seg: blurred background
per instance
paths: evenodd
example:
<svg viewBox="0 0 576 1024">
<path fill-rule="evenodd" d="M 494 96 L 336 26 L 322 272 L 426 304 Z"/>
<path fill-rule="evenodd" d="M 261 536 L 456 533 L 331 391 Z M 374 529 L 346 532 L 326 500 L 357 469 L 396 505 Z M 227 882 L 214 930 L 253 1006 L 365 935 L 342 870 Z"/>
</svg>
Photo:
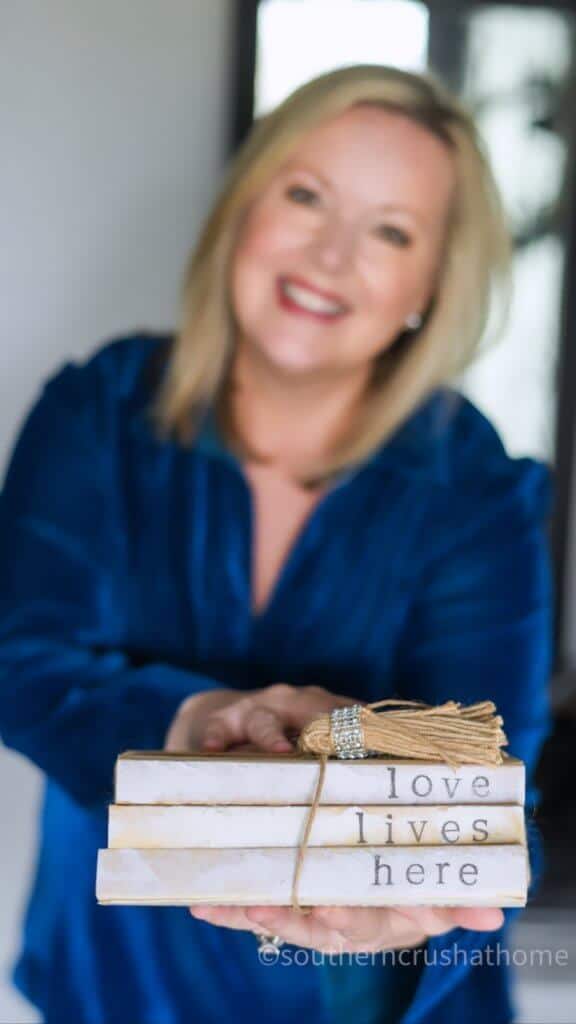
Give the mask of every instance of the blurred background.
<svg viewBox="0 0 576 1024">
<path fill-rule="evenodd" d="M 0 135 L 4 141 L 1 176 L 4 244 L 0 253 L 2 344 L 1 350 L 0 471 L 4 466 L 22 418 L 45 377 L 67 358 L 81 358 L 112 337 L 141 328 L 162 330 L 176 322 L 183 265 L 228 160 L 256 118 L 306 80 L 326 70 L 354 63 L 388 63 L 412 70 L 434 69 L 475 111 L 505 202 L 515 238 L 515 298 L 505 340 L 485 351 L 458 384 L 494 422 L 511 454 L 541 457 L 554 468 L 557 495 L 550 539 L 556 574 L 556 663 L 551 685 L 555 725 L 539 765 L 540 805 L 535 815 L 545 839 L 548 869 L 537 897 L 525 911 L 514 932 L 518 1024 L 576 1024 L 576 472 L 576 161 L 576 19 L 571 3 L 514 3 L 432 0 L 139 0 L 136 6 L 115 0 L 27 0 L 0 6 Z M 0 815 L 3 861 L 0 877 L 0 1024 L 34 1024 L 39 1018 L 8 983 L 36 848 L 36 820 L 42 789 L 41 775 L 23 757 L 0 746 Z"/>
</svg>

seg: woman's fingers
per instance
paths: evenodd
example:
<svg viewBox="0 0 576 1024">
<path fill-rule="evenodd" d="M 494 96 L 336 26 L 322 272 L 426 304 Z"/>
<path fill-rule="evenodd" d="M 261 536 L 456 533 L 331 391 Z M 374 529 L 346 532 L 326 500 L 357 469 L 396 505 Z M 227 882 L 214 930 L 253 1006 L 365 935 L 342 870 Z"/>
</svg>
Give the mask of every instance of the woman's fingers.
<svg viewBox="0 0 576 1024">
<path fill-rule="evenodd" d="M 207 720 L 204 730 L 204 734 L 199 745 L 204 749 L 208 750 L 223 750 L 234 743 L 229 723 L 221 718 L 215 718 Z"/>
<path fill-rule="evenodd" d="M 187 751 L 190 747 L 190 731 L 188 721 L 182 716 L 176 716 L 171 724 L 166 736 L 164 743 L 164 750 L 172 752 Z"/>
<path fill-rule="evenodd" d="M 287 751 L 293 748 L 285 736 L 283 727 L 284 717 L 280 709 L 270 706 L 273 702 L 267 699 L 267 691 L 273 688 L 266 688 L 248 696 L 244 696 L 225 707 L 214 711 L 205 721 L 202 748 L 212 750 L 222 750 L 232 746 L 236 747 L 247 743 L 256 745 L 258 749 L 271 750 L 276 741 L 284 740 L 283 749 Z"/>
<path fill-rule="evenodd" d="M 366 951 L 420 944 L 428 937 L 444 934 L 459 926 L 477 929 L 491 930 L 500 927 L 503 922 L 503 912 L 497 908 L 452 908 L 418 906 L 381 908 L 380 907 L 314 907 L 314 915 L 326 925 L 336 929 L 359 950 Z"/>
<path fill-rule="evenodd" d="M 284 941 L 306 948 L 311 948 L 324 953 L 337 953 L 346 951 L 346 942 L 336 930 L 326 925 L 312 915 L 305 915 L 288 907 L 280 906 L 246 907 L 246 915 L 251 922 L 258 925 L 267 933 L 280 935 Z"/>
<path fill-rule="evenodd" d="M 479 907 L 436 907 L 414 906 L 400 906 L 395 908 L 399 914 L 406 916 L 418 926 L 422 923 L 427 933 L 431 935 L 440 934 L 444 931 L 460 926 L 476 930 L 495 930 L 502 926 L 504 919 L 503 911 L 499 908 Z"/>
<path fill-rule="evenodd" d="M 255 705 L 254 697 L 250 696 L 244 696 L 225 707 L 212 712 L 205 721 L 201 743 L 202 748 L 215 750 L 243 744 L 249 741 L 246 731 L 246 722 Z"/>
<path fill-rule="evenodd" d="M 208 716 L 204 724 L 201 745 L 202 749 L 215 751 L 250 743 L 263 750 L 290 751 L 294 749 L 286 734 L 286 730 L 299 732 L 314 715 L 328 711 L 337 706 L 349 705 L 354 699 L 333 694 L 321 687 L 315 686 L 294 687 L 288 684 L 278 683 L 242 697 L 225 707 L 217 709 Z"/>
<path fill-rule="evenodd" d="M 335 706 L 349 705 L 359 701 L 355 698 L 347 697 L 335 694 L 321 686 L 313 685 L 303 685 L 295 686 L 284 683 L 277 683 L 269 686 L 256 693 L 254 697 L 261 704 L 281 713 L 283 717 L 295 717 L 300 714 L 302 708 L 319 712 L 331 710 Z"/>
<path fill-rule="evenodd" d="M 268 708 L 257 706 L 245 719 L 245 728 L 248 739 L 260 749 L 267 751 L 288 752 L 294 750 L 293 745 L 285 735 L 282 718 L 274 711 Z"/>
<path fill-rule="evenodd" d="M 209 923 L 238 930 L 254 930 L 254 923 L 247 918 L 245 912 L 247 908 L 241 906 L 219 905 L 198 905 L 189 908 L 191 915 L 197 919 L 206 921 Z"/>
<path fill-rule="evenodd" d="M 357 699 L 335 694 L 322 687 L 313 685 L 295 687 L 282 683 L 271 686 L 259 696 L 259 701 L 281 714 L 283 720 L 286 726 L 299 732 L 313 718 L 317 715 L 328 713 L 335 707 L 349 706 L 354 703 L 361 703 Z"/>
<path fill-rule="evenodd" d="M 231 688 L 223 688 L 215 690 L 203 691 L 192 694 L 181 703 L 170 725 L 165 738 L 164 749 L 177 752 L 197 749 L 201 742 L 204 735 L 204 725 L 207 719 L 217 710 L 237 701 L 239 692 Z"/>
<path fill-rule="evenodd" d="M 450 914 L 455 926 L 459 926 L 474 930 L 498 930 L 504 923 L 505 919 L 503 911 L 499 908 L 489 907 L 456 907 L 450 909 Z"/>
<path fill-rule="evenodd" d="M 385 908 L 321 906 L 314 908 L 313 915 L 327 926 L 338 931 L 345 940 L 347 949 L 359 952 L 373 952 L 386 949 L 403 948 L 420 944 L 427 938 L 423 925 L 416 925 L 410 920 L 395 913 L 394 908 Z"/>
</svg>

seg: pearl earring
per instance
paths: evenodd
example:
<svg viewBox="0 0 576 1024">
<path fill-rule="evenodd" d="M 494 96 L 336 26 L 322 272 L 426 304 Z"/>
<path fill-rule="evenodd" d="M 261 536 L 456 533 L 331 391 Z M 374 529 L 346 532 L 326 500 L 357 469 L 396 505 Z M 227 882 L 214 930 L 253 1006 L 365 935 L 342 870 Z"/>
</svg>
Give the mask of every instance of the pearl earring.
<svg viewBox="0 0 576 1024">
<path fill-rule="evenodd" d="M 406 319 L 405 323 L 406 327 L 412 330 L 417 330 L 421 326 L 423 317 L 418 313 L 411 313 Z"/>
</svg>

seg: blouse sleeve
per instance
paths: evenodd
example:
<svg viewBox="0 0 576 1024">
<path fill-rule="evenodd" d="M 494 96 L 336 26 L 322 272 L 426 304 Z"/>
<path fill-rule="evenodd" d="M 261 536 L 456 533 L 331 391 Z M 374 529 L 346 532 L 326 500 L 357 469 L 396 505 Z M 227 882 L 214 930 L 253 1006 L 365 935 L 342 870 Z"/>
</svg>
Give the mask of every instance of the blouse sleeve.
<svg viewBox="0 0 576 1024">
<path fill-rule="evenodd" d="M 161 749 L 170 723 L 180 703 L 191 693 L 218 688 L 221 682 L 165 662 L 136 666 L 122 645 L 125 614 L 119 581 L 124 551 L 124 537 L 114 465 L 110 409 L 98 396 L 98 376 L 90 366 L 67 365 L 48 382 L 26 418 L 13 450 L 0 499 L 0 733 L 6 745 L 28 757 L 83 805 L 112 801 L 115 757 L 125 749 Z"/>
<path fill-rule="evenodd" d="M 416 585 L 416 596 L 408 617 L 398 653 L 395 678 L 397 695 L 434 704 L 454 699 L 466 704 L 492 698 L 503 717 L 509 752 L 526 763 L 526 818 L 531 879 L 528 896 L 533 896 L 543 869 L 542 843 L 532 817 L 539 795 L 533 778 L 541 747 L 552 726 L 548 687 L 552 666 L 553 587 L 547 528 L 553 493 L 552 474 L 545 464 L 532 459 L 512 459 L 502 456 L 498 470 L 476 478 L 465 494 L 454 493 L 427 525 L 430 555 Z M 500 932 L 484 932 L 458 928 L 427 941 L 429 965 L 422 973 L 416 995 L 418 1006 L 437 1004 L 471 968 L 473 957 L 449 958 L 448 953 L 455 945 L 471 954 L 502 939 Z M 523 908 L 504 908 L 504 930 Z M 481 464 L 474 468 L 481 475 Z"/>
</svg>

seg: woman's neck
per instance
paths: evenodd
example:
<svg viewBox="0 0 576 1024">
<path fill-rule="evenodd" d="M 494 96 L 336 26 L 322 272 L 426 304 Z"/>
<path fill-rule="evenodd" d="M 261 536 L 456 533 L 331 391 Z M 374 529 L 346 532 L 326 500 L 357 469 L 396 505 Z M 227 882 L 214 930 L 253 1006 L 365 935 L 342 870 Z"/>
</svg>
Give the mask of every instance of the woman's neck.
<svg viewBox="0 0 576 1024">
<path fill-rule="evenodd" d="M 314 460 L 327 456 L 352 423 L 367 387 L 367 373 L 365 369 L 358 373 L 349 372 L 344 376 L 330 378 L 325 375 L 289 375 L 255 362 L 240 352 L 236 356 L 232 372 L 231 408 L 235 429 L 250 448 L 282 469 L 290 470 L 304 461 Z"/>
</svg>

